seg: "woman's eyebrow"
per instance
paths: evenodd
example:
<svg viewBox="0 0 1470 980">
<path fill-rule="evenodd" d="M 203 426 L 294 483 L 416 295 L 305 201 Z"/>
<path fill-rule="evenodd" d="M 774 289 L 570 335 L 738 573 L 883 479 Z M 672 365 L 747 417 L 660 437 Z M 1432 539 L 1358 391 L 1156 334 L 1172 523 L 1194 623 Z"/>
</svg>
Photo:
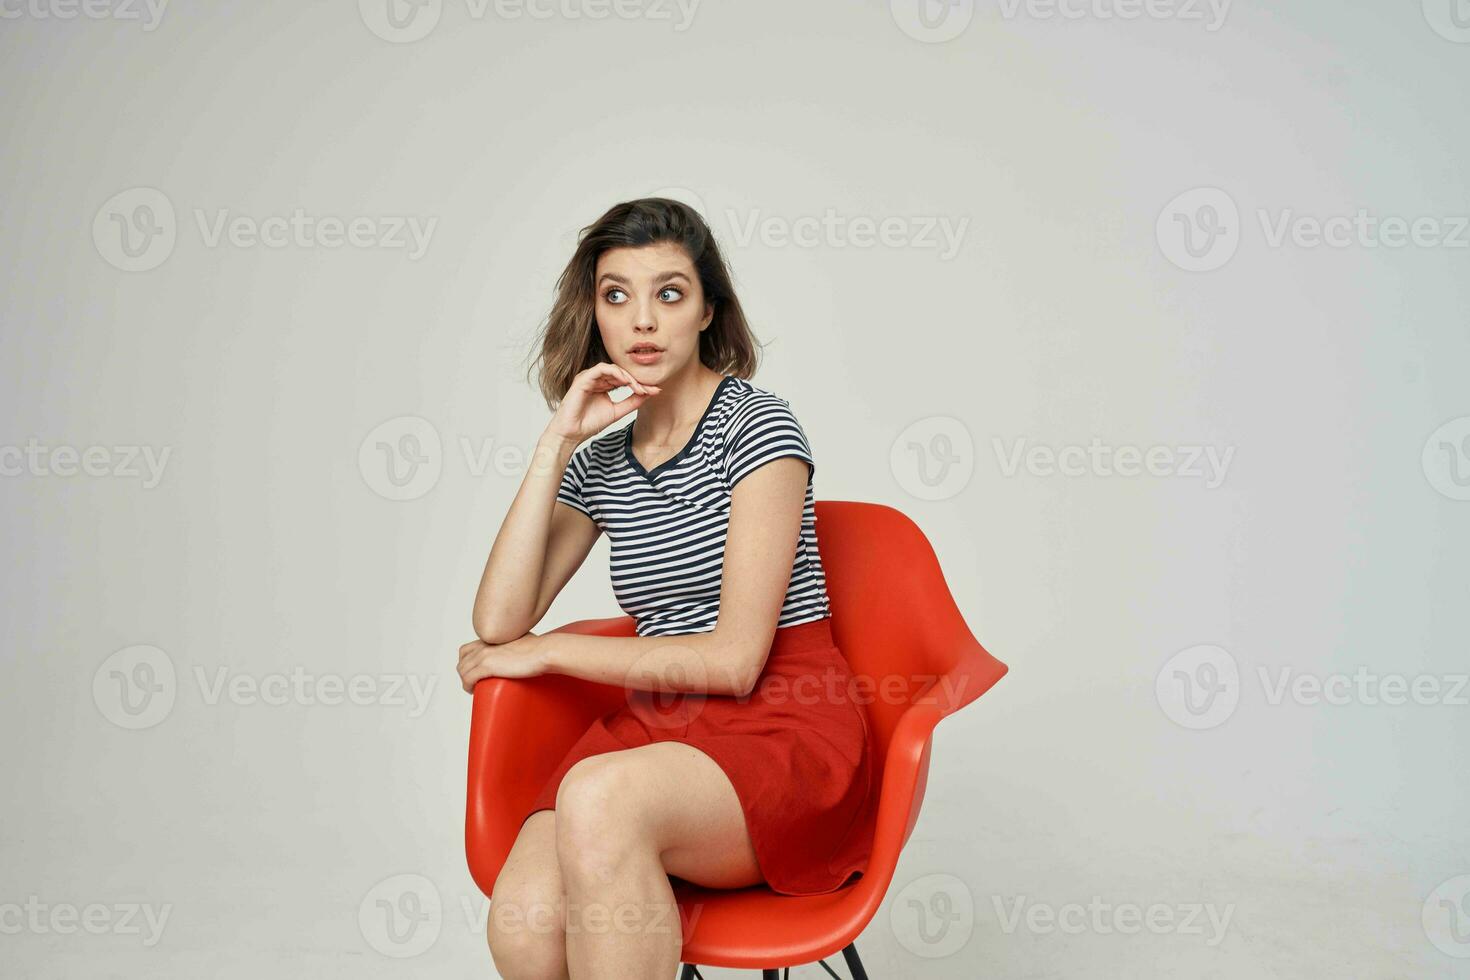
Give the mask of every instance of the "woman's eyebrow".
<svg viewBox="0 0 1470 980">
<path fill-rule="evenodd" d="M 661 273 L 654 277 L 653 282 L 656 284 L 679 278 L 689 281 L 689 277 L 681 271 L 674 270 Z M 625 285 L 629 284 L 629 280 L 622 276 L 611 272 L 604 272 L 598 281 L 609 280 Z"/>
</svg>

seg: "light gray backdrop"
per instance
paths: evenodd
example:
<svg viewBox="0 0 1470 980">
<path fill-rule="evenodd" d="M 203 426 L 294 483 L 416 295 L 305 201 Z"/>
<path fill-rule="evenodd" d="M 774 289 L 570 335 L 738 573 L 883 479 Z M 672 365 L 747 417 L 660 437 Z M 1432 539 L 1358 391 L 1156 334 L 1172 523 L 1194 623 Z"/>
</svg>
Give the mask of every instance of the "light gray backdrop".
<svg viewBox="0 0 1470 980">
<path fill-rule="evenodd" d="M 663 191 L 701 206 L 725 247 L 767 357 L 755 383 L 789 399 L 815 447 L 818 497 L 887 502 L 924 527 L 975 634 L 1013 673 L 938 731 L 928 799 L 884 908 L 859 941 L 873 977 L 1470 977 L 1470 811 L 1465 600 L 1470 577 L 1470 356 L 1465 94 L 1470 78 L 1470 12 L 1463 0 L 1366 3 L 1162 0 L 824 2 L 460 0 L 140 4 L 118 0 L 4 0 L 0 25 L 4 198 L 0 224 L 0 389 L 5 557 L 0 955 L 7 977 L 493 976 L 461 845 L 468 701 L 453 672 L 479 572 L 548 410 L 522 378 L 525 352 L 579 229 L 616 201 Z M 602 542 L 542 624 L 614 614 Z"/>
</svg>

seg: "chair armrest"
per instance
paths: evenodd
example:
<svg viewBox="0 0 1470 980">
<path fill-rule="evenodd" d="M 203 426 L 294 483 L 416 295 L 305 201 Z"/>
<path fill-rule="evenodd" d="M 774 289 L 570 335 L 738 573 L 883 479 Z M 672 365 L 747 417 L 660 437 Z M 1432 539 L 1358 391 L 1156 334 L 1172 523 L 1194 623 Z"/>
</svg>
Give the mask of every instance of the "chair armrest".
<svg viewBox="0 0 1470 980">
<path fill-rule="evenodd" d="M 525 811 L 567 752 L 589 725 L 626 696 L 624 689 L 562 675 L 548 674 L 530 678 L 485 678 L 474 689 L 469 740 L 465 835 L 466 852 L 472 876 L 487 897 L 519 830 Z M 572 622 L 549 632 L 612 636 L 635 635 L 631 616 Z"/>
<path fill-rule="evenodd" d="M 928 775 L 933 729 L 946 714 L 941 702 L 943 695 L 932 692 L 917 699 L 900 716 L 890 740 L 880 792 L 873 848 L 865 878 L 873 877 L 880 896 L 886 892 L 895 870 L 900 853 L 918 819 Z"/>
</svg>

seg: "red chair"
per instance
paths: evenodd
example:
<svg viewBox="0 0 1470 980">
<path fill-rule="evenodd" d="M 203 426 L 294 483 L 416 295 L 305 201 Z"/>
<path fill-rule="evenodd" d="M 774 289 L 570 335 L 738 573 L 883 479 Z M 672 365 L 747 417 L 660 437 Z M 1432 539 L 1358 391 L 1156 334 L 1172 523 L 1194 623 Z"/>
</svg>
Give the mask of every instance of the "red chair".
<svg viewBox="0 0 1470 980">
<path fill-rule="evenodd" d="M 820 501 L 816 503 L 819 548 L 827 579 L 835 639 L 857 677 L 880 679 L 893 674 L 917 681 L 902 703 L 886 703 L 882 695 L 863 699 L 875 740 L 875 778 L 880 794 L 876 836 L 869 867 L 856 881 L 832 893 L 815 896 L 782 896 L 763 886 L 735 889 L 707 889 L 673 878 L 686 929 L 681 980 L 700 977 L 695 965 L 761 969 L 766 980 L 778 977 L 778 968 L 811 963 L 841 950 L 854 978 L 867 980 L 853 942 L 878 910 L 920 811 L 929 767 L 931 735 L 937 722 L 987 692 L 1008 670 L 976 641 L 955 604 L 930 543 L 911 519 L 889 506 L 858 502 Z M 529 679 L 488 678 L 475 686 L 469 749 L 466 848 L 471 875 L 487 897 L 515 839 L 524 811 L 569 748 L 595 718 L 615 708 L 627 695 L 623 689 L 559 675 L 545 675 Z M 556 632 L 619 636 L 636 635 L 630 616 L 567 623 Z"/>
</svg>

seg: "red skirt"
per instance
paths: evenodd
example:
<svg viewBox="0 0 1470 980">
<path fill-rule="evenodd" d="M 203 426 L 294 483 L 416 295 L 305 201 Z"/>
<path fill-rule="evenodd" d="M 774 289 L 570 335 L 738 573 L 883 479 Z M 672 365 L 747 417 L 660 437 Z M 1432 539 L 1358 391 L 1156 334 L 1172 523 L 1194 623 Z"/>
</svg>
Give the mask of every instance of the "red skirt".
<svg viewBox="0 0 1470 980">
<path fill-rule="evenodd" d="M 665 741 L 680 741 L 702 750 L 722 768 L 737 792 L 763 877 L 773 892 L 790 895 L 814 895 L 834 891 L 865 871 L 872 849 L 877 811 L 868 722 L 864 709 L 852 699 L 852 671 L 832 638 L 830 617 L 778 629 L 756 690 L 746 697 L 633 691 L 622 705 L 593 722 L 568 752 L 524 816 L 554 807 L 560 780 L 575 763 L 589 756 Z"/>
</svg>

